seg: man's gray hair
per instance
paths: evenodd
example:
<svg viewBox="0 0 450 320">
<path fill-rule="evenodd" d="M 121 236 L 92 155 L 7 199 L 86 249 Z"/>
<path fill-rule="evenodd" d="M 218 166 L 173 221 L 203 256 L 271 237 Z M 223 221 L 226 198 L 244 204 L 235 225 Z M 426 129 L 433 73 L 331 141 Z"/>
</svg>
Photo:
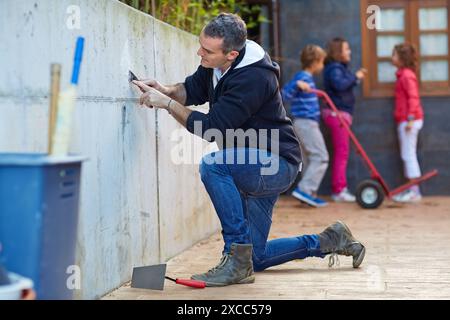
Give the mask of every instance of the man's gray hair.
<svg viewBox="0 0 450 320">
<path fill-rule="evenodd" d="M 239 51 L 244 48 L 246 42 L 247 36 L 247 30 L 245 22 L 237 15 L 233 14 L 225 13 L 221 13 L 206 25 L 203 30 L 204 35 L 213 38 L 222 38 L 223 42 L 222 49 L 224 53 L 228 53 L 234 50 Z"/>
</svg>

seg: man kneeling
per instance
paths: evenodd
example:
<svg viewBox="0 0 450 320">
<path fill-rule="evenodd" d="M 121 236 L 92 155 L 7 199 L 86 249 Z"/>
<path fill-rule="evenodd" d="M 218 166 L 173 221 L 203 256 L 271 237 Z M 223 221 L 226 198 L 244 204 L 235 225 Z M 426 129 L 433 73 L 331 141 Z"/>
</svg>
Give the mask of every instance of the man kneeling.
<svg viewBox="0 0 450 320">
<path fill-rule="evenodd" d="M 200 47 L 197 53 L 201 58 L 201 64 L 195 73 L 185 79 L 184 83 L 173 85 L 161 85 L 157 80 L 133 81 L 143 92 L 139 102 L 147 106 L 165 109 L 190 132 L 210 141 L 216 141 L 220 150 L 204 157 L 200 166 L 201 177 L 221 222 L 223 239 L 225 243 L 220 263 L 204 274 L 193 275 L 192 279 L 205 281 L 208 286 L 224 286 L 232 284 L 254 282 L 254 271 L 258 271 L 293 260 L 314 256 L 321 257 L 331 254 L 333 259 L 336 254 L 353 257 L 353 267 L 357 268 L 362 262 L 365 252 L 364 246 L 354 238 L 346 225 L 340 221 L 332 224 L 321 233 L 267 241 L 271 225 L 272 210 L 279 195 L 291 186 L 301 168 L 301 150 L 293 126 L 284 109 L 279 89 L 279 68 L 257 43 L 247 40 L 246 24 L 237 15 L 220 14 L 205 26 L 199 38 Z M 208 114 L 190 110 L 184 106 L 199 105 L 209 102 L 210 109 Z"/>
</svg>

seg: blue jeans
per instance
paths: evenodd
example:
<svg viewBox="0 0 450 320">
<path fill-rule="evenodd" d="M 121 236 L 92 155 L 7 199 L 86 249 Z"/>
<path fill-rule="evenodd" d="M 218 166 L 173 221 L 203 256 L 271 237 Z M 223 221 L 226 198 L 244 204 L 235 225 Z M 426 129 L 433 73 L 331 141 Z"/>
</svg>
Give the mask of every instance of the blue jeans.
<svg viewBox="0 0 450 320">
<path fill-rule="evenodd" d="M 298 166 L 290 163 L 282 157 L 265 150 L 238 148 L 217 151 L 203 157 L 200 167 L 201 178 L 212 201 L 221 223 L 223 239 L 225 243 L 223 253 L 228 253 L 232 243 L 245 244 L 253 243 L 253 262 L 254 270 L 258 271 L 296 259 L 303 259 L 310 256 L 324 257 L 320 250 L 318 235 L 305 235 L 267 241 L 272 221 L 272 211 L 280 193 L 286 191 L 295 180 L 298 172 Z"/>
</svg>

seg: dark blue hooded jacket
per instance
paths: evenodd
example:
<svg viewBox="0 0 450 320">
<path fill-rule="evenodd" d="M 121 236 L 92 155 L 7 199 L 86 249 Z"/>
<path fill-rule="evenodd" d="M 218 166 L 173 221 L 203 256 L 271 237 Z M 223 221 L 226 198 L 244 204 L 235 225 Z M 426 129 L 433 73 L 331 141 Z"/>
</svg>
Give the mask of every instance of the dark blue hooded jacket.
<svg viewBox="0 0 450 320">
<path fill-rule="evenodd" d="M 210 109 L 208 115 L 194 110 L 187 119 L 187 128 L 190 132 L 200 136 L 210 142 L 215 141 L 220 149 L 234 147 L 249 147 L 248 139 L 240 142 L 233 138 L 227 140 L 226 135 L 227 129 L 243 129 L 246 133 L 248 129 L 253 129 L 259 132 L 268 132 L 267 140 L 262 140 L 262 145 L 258 148 L 276 152 L 292 164 L 301 164 L 301 155 L 300 146 L 291 121 L 288 117 L 282 103 L 278 80 L 280 73 L 279 67 L 270 58 L 259 45 L 252 41 L 247 41 L 246 47 L 241 52 L 228 71 L 219 79 L 215 87 L 213 81 L 214 69 L 199 66 L 196 72 L 185 80 L 185 85 L 187 96 L 186 105 L 199 105 L 209 102 Z M 203 135 L 207 129 L 217 129 L 223 134 L 223 141 L 218 141 L 214 137 Z M 274 148 L 271 139 L 279 140 L 279 148 Z M 197 125 L 201 124 L 201 132 L 195 132 L 194 121 Z M 273 133 L 273 129 L 278 130 L 279 139 Z M 258 143 L 262 138 L 258 133 Z M 254 141 L 250 145 L 255 146 Z"/>
<path fill-rule="evenodd" d="M 351 72 L 346 64 L 339 62 L 330 62 L 325 66 L 324 73 L 324 84 L 325 90 L 332 100 L 338 109 L 353 114 L 355 102 L 355 96 L 353 90 L 354 88 L 359 82 L 355 74 Z"/>
</svg>

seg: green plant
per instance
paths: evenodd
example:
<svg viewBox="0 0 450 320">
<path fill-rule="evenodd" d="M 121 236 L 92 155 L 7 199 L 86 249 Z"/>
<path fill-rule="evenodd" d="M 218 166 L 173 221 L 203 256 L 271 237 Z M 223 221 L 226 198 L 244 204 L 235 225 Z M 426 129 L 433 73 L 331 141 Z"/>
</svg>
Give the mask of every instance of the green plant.
<svg viewBox="0 0 450 320">
<path fill-rule="evenodd" d="M 246 21 L 248 29 L 256 27 L 263 22 L 269 22 L 267 18 L 262 15 L 260 5 L 248 5 L 242 0 L 152 0 L 120 0 L 123 2 L 147 13 L 152 14 L 151 9 L 151 2 L 153 2 L 154 8 L 154 16 L 159 19 L 181 29 L 185 30 L 194 34 L 199 35 L 204 25 L 210 20 L 221 12 L 225 12 L 236 13 L 242 16 Z"/>
</svg>

